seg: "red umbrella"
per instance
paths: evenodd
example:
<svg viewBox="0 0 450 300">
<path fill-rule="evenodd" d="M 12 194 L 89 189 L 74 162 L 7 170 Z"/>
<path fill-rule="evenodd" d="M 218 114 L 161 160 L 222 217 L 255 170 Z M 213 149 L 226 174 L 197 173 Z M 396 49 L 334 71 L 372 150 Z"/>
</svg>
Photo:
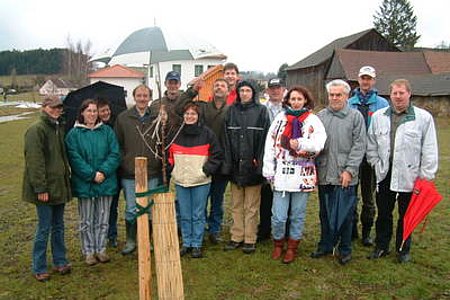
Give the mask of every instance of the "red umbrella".
<svg viewBox="0 0 450 300">
<path fill-rule="evenodd" d="M 414 185 L 413 191 L 410 203 L 404 216 L 403 223 L 403 234 L 402 243 L 399 250 L 402 251 L 402 248 L 406 240 L 414 230 L 416 227 L 429 213 L 442 199 L 442 197 L 438 192 L 433 182 L 429 181 L 425 179 L 417 179 Z"/>
</svg>

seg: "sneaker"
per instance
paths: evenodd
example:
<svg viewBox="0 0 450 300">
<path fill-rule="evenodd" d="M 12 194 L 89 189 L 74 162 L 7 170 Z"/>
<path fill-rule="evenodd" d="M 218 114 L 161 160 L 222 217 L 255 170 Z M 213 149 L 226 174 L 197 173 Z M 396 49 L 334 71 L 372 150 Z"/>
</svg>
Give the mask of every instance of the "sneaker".
<svg viewBox="0 0 450 300">
<path fill-rule="evenodd" d="M 255 252 L 256 250 L 256 244 L 252 243 L 244 243 L 242 247 L 242 249 L 243 253 L 247 254 L 251 254 Z"/>
<path fill-rule="evenodd" d="M 67 264 L 62 266 L 56 267 L 54 267 L 53 270 L 61 275 L 65 275 L 71 273 L 71 264 Z"/>
<path fill-rule="evenodd" d="M 194 258 L 201 258 L 203 257 L 202 253 L 202 249 L 199 247 L 194 247 L 192 248 L 191 257 Z"/>
<path fill-rule="evenodd" d="M 45 282 L 49 280 L 50 279 L 50 275 L 47 273 L 41 273 L 37 274 L 33 274 L 33 276 L 37 281 L 41 282 Z"/>
<path fill-rule="evenodd" d="M 88 266 L 92 266 L 97 264 L 98 262 L 95 256 L 91 254 L 90 255 L 86 255 L 86 257 L 85 261 Z"/>
<path fill-rule="evenodd" d="M 180 257 L 184 256 L 185 255 L 190 252 L 191 252 L 191 248 L 189 247 L 183 246 L 180 250 Z"/>
<path fill-rule="evenodd" d="M 106 263 L 110 261 L 110 257 L 108 255 L 105 251 L 98 253 L 96 256 L 99 262 L 100 261 L 102 263 Z"/>
<path fill-rule="evenodd" d="M 373 241 L 368 235 L 366 238 L 365 236 L 362 240 L 362 242 L 363 246 L 368 247 L 374 246 L 373 245 Z"/>
<path fill-rule="evenodd" d="M 372 253 L 367 256 L 368 259 L 378 259 L 382 257 L 386 256 L 391 252 L 388 250 L 376 248 L 375 249 Z"/>
<path fill-rule="evenodd" d="M 397 261 L 401 264 L 407 263 L 411 261 L 411 257 L 409 253 L 404 253 L 406 254 L 399 254 L 397 258 Z"/>
<path fill-rule="evenodd" d="M 243 242 L 237 242 L 230 240 L 226 246 L 224 247 L 224 251 L 234 250 L 240 247 L 241 247 L 242 243 Z"/>
</svg>

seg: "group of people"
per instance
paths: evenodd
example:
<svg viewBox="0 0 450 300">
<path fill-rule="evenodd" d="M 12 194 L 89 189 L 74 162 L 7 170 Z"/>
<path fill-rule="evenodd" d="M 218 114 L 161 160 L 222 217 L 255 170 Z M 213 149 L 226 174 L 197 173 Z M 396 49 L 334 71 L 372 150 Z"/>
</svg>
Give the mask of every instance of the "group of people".
<svg viewBox="0 0 450 300">
<path fill-rule="evenodd" d="M 410 104 L 411 88 L 408 81 L 401 79 L 392 82 L 390 88 L 390 102 L 378 96 L 374 87 L 376 75 L 374 67 L 366 66 L 359 71 L 359 87 L 352 92 L 349 85 L 343 80 L 333 80 L 327 84 L 328 106 L 314 115 L 314 100 L 307 88 L 298 85 L 287 89 L 280 78 L 269 79 L 267 91 L 269 100 L 262 105 L 252 82 L 240 79 L 238 67 L 231 62 L 224 65 L 224 77 L 214 81 L 212 98 L 207 101 L 193 101 L 204 84 L 200 78 L 184 92 L 180 91 L 180 73 L 170 71 L 165 78 L 166 92 L 162 98 L 152 101 L 152 91 L 147 85 L 140 85 L 133 90 L 136 105 L 121 113 L 113 121 L 108 103 L 103 100 L 86 99 L 81 105 L 76 123 L 64 138 L 62 104 L 58 98 L 47 97 L 42 104 L 42 116 L 25 133 L 25 163 L 23 199 L 36 204 L 38 220 L 33 250 L 32 272 L 38 281 L 49 280 L 46 257 L 47 242 L 50 232 L 54 267 L 60 274 L 70 273 L 71 266 L 67 259 L 64 243 L 64 205 L 74 196 L 78 198 L 82 252 L 88 265 L 107 262 L 110 258 L 106 252 L 108 240 L 111 246 L 117 247 L 117 212 L 119 193 L 122 188 L 126 202 L 125 216 L 126 242 L 121 254 L 131 254 L 136 248 L 136 208 L 134 158 L 140 156 L 148 157 L 148 188 L 154 188 L 171 181 L 175 184 L 177 223 L 182 237 L 180 256 L 203 257 L 203 240 L 206 232 L 212 244 L 220 243 L 224 208 L 224 192 L 230 182 L 232 223 L 230 227 L 230 240 L 223 246 L 226 251 L 240 249 L 247 254 L 255 253 L 257 240 L 273 237 L 272 259 L 290 263 L 295 260 L 303 232 L 308 199 L 311 192 L 319 189 L 320 242 L 310 257 L 315 258 L 337 253 L 339 263 L 346 265 L 352 258 L 352 240 L 357 222 L 357 190 L 359 184 L 362 196 L 362 243 L 366 246 L 373 246 L 370 233 L 376 211 L 373 199 L 375 187 L 377 212 L 375 248 L 368 258 L 375 259 L 388 255 L 393 223 L 392 212 L 398 199 L 399 205 L 396 248 L 400 262 L 410 261 L 410 237 L 400 252 L 402 221 L 408 205 L 415 180 L 421 178 L 432 180 L 437 170 L 437 142 L 432 116 L 427 112 Z"/>
</svg>

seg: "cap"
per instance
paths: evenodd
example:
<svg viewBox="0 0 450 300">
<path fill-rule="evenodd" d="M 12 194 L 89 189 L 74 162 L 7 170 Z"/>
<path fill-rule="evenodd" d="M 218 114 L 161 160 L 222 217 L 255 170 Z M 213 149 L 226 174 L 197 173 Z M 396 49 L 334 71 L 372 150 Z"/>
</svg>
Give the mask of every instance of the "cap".
<svg viewBox="0 0 450 300">
<path fill-rule="evenodd" d="M 376 72 L 374 68 L 370 66 L 363 66 L 359 71 L 358 77 L 360 77 L 364 75 L 371 76 L 369 77 L 375 78 L 376 76 Z"/>
<path fill-rule="evenodd" d="M 269 89 L 271 87 L 280 87 L 284 85 L 282 80 L 279 78 L 273 78 L 268 81 L 268 85 Z"/>
<path fill-rule="evenodd" d="M 48 106 L 54 108 L 54 107 L 58 107 L 63 106 L 63 104 L 59 97 L 55 96 L 49 96 L 45 98 L 42 103 L 42 107 L 44 107 Z"/>
<path fill-rule="evenodd" d="M 168 72 L 166 76 L 165 81 L 172 80 L 182 81 L 180 79 L 181 76 L 179 75 L 181 74 L 176 71 L 172 71 Z"/>
</svg>

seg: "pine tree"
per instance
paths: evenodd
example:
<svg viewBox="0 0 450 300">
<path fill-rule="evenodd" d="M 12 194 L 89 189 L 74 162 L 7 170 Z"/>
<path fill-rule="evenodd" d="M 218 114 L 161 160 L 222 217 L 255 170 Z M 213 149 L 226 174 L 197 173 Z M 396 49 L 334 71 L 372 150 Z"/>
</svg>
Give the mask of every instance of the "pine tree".
<svg viewBox="0 0 450 300">
<path fill-rule="evenodd" d="M 384 0 L 375 15 L 373 23 L 375 28 L 390 42 L 401 49 L 408 50 L 412 49 L 420 37 L 416 32 L 417 18 L 414 14 L 413 8 L 408 0 Z"/>
</svg>

